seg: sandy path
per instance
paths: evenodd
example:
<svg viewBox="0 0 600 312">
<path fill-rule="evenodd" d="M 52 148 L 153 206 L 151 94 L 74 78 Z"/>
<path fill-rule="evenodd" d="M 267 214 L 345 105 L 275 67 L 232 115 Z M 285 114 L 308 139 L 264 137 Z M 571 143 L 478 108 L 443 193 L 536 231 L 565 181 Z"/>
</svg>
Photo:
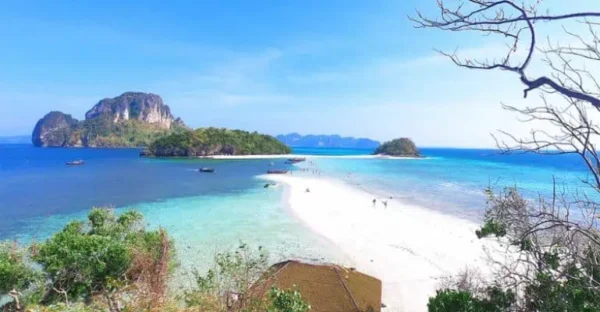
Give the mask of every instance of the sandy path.
<svg viewBox="0 0 600 312">
<path fill-rule="evenodd" d="M 358 270 L 379 278 L 383 283 L 383 302 L 389 307 L 384 311 L 426 311 L 428 298 L 435 294 L 435 290 L 441 276 L 456 273 L 467 266 L 472 267 L 479 267 L 485 264 L 484 242 L 477 239 L 474 232 L 478 226 L 472 222 L 419 207 L 406 205 L 390 199 L 386 209 L 379 199 L 375 208 L 372 203 L 373 196 L 365 191 L 351 187 L 339 181 L 320 178 L 283 175 L 270 175 L 263 178 L 285 184 L 289 187 L 288 198 L 290 208 L 297 218 L 314 231 L 335 243 L 351 260 Z"/>
</svg>

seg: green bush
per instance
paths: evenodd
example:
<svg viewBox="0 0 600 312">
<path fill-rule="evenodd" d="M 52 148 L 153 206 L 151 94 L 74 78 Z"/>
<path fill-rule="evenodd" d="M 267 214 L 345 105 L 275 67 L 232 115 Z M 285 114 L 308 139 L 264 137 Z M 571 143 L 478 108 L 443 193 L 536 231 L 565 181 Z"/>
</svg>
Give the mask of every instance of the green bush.
<svg viewBox="0 0 600 312">
<path fill-rule="evenodd" d="M 51 285 L 49 295 L 44 299 L 49 302 L 61 301 L 66 299 L 73 300 L 88 298 L 96 294 L 108 293 L 122 287 L 130 281 L 135 281 L 140 273 L 131 271 L 135 253 L 141 251 L 157 257 L 161 249 L 160 231 L 145 231 L 141 214 L 133 211 L 126 212 L 117 217 L 112 210 L 104 209 L 93 209 L 88 216 L 88 222 L 75 221 L 68 224 L 65 228 L 43 243 L 32 247 L 34 260 L 41 265 L 46 273 Z"/>
<path fill-rule="evenodd" d="M 306 312 L 310 310 L 311 306 L 303 300 L 299 291 L 297 290 L 283 290 L 273 287 L 270 292 L 271 306 L 268 311 L 271 312 Z"/>
<path fill-rule="evenodd" d="M 263 298 L 255 298 L 247 295 L 253 283 L 257 281 L 267 269 L 268 263 L 268 253 L 261 247 L 258 248 L 257 252 L 253 252 L 248 245 L 243 243 L 233 252 L 229 251 L 217 254 L 215 257 L 215 267 L 211 269 L 204 275 L 194 272 L 196 279 L 196 288 L 190 291 L 184 292 L 183 298 L 188 306 L 200 308 L 209 311 L 227 311 L 228 305 L 229 295 L 234 294 L 240 299 L 236 304 L 240 310 L 247 311 L 258 311 L 264 306 L 264 302 Z"/>
<path fill-rule="evenodd" d="M 485 292 L 474 294 L 460 290 L 446 289 L 438 292 L 436 297 L 430 299 L 430 311 L 489 311 L 499 312 L 508 311 L 528 311 L 555 312 L 572 311 L 585 312 L 600 311 L 600 267 L 599 263 L 600 251 L 598 243 L 600 237 L 595 227 L 589 230 L 552 212 L 560 210 L 548 210 L 543 199 L 534 206 L 521 196 L 515 187 L 505 189 L 499 194 L 494 194 L 490 189 L 486 190 L 489 205 L 486 211 L 484 224 L 476 233 L 477 237 L 503 237 L 508 238 L 516 255 L 521 259 L 531 259 L 519 263 L 519 270 L 502 270 L 503 276 L 512 281 L 519 281 L 518 288 L 512 283 L 501 285 L 501 281 L 496 281 L 497 286 L 488 288 Z M 524 275 L 525 269 L 531 270 Z"/>
<path fill-rule="evenodd" d="M 0 294 L 6 294 L 13 290 L 22 291 L 26 289 L 41 278 L 40 273 L 32 268 L 26 261 L 26 250 L 21 248 L 15 243 L 4 242 L 0 244 Z"/>
<path fill-rule="evenodd" d="M 515 301 L 515 295 L 510 291 L 505 292 L 495 287 L 489 287 L 484 294 L 477 296 L 467 291 L 454 289 L 448 289 L 438 290 L 435 297 L 429 298 L 428 309 L 429 312 L 507 312 L 511 310 Z"/>
<path fill-rule="evenodd" d="M 443 290 L 438 290 L 435 297 L 429 298 L 428 309 L 429 312 L 484 312 L 482 302 L 471 294 L 469 292 L 456 290 L 445 289 Z"/>
</svg>

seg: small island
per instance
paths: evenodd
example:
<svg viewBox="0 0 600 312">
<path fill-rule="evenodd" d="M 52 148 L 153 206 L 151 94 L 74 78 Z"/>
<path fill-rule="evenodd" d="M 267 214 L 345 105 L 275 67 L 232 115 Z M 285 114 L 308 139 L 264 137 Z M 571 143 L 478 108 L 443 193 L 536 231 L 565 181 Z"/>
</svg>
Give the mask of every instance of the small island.
<svg viewBox="0 0 600 312">
<path fill-rule="evenodd" d="M 34 145 L 40 147 L 135 147 L 146 146 L 157 138 L 170 134 L 189 130 L 180 118 L 176 118 L 172 115 L 169 107 L 165 104 L 160 96 L 152 93 L 132 92 L 126 92 L 121 95 L 113 98 L 105 98 L 92 107 L 85 115 L 85 120 L 77 120 L 70 115 L 59 111 L 52 111 L 39 120 L 35 126 L 31 139 Z"/>
<path fill-rule="evenodd" d="M 291 154 L 291 149 L 273 137 L 255 132 L 250 133 L 246 131 L 212 127 L 186 131 L 182 133 L 175 133 L 158 139 L 150 144 L 147 148 L 142 151 L 140 155 L 144 157 L 201 157 L 221 155 L 270 155 Z"/>
<path fill-rule="evenodd" d="M 399 138 L 384 143 L 375 150 L 373 154 L 378 155 L 386 156 L 403 157 L 423 157 L 413 141 L 408 138 Z"/>
</svg>

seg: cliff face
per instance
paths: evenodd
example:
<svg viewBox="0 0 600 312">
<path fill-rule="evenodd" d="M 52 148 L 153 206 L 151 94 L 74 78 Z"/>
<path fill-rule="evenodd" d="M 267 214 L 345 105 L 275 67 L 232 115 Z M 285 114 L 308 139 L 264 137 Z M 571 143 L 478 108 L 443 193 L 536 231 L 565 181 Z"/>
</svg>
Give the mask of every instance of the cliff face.
<svg viewBox="0 0 600 312">
<path fill-rule="evenodd" d="M 49 113 L 39 120 L 36 125 L 32 134 L 32 143 L 36 146 L 40 146 L 44 147 L 53 146 L 57 147 L 68 146 L 73 129 L 78 123 L 78 121 L 69 115 L 56 111 L 54 111 Z"/>
<path fill-rule="evenodd" d="M 108 117 L 115 123 L 132 119 L 139 120 L 148 123 L 154 124 L 164 129 L 170 129 L 174 119 L 168 106 L 164 104 L 161 97 L 155 94 L 150 93 L 128 92 L 114 98 L 107 98 L 102 100 L 86 113 L 86 120 Z"/>
<path fill-rule="evenodd" d="M 51 112 L 38 121 L 32 133 L 32 141 L 35 146 L 48 147 L 132 147 L 145 146 L 159 137 L 187 129 L 185 125 L 181 119 L 173 117 L 168 106 L 164 104 L 160 96 L 151 93 L 127 92 L 117 97 L 104 99 L 100 101 L 87 112 L 85 121 L 78 121 L 70 116 L 61 112 Z"/>
</svg>

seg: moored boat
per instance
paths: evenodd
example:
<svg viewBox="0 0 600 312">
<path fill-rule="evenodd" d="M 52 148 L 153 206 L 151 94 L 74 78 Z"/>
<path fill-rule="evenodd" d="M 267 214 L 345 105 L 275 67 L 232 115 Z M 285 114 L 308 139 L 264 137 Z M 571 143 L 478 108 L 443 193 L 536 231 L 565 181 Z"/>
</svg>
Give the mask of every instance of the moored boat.
<svg viewBox="0 0 600 312">
<path fill-rule="evenodd" d="M 212 173 L 216 170 L 213 168 L 203 167 L 198 170 L 200 172 L 208 173 Z"/>
<path fill-rule="evenodd" d="M 268 169 L 267 174 L 287 174 L 288 172 L 288 170 L 269 170 Z"/>
<path fill-rule="evenodd" d="M 306 158 L 290 158 L 286 160 L 285 164 L 294 164 L 306 161 Z"/>
<path fill-rule="evenodd" d="M 77 166 L 84 165 L 84 161 L 82 160 L 76 160 L 72 161 L 66 162 L 66 165 L 71 166 Z"/>
</svg>

